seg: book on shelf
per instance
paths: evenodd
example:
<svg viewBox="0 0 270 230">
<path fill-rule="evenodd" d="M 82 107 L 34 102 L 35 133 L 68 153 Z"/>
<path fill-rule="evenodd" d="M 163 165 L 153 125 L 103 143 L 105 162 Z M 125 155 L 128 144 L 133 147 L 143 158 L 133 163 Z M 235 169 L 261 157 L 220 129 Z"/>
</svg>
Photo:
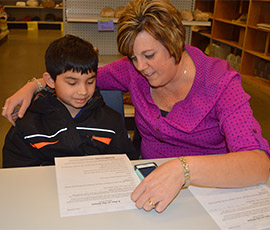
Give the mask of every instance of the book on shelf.
<svg viewBox="0 0 270 230">
<path fill-rule="evenodd" d="M 258 22 L 257 27 L 263 29 L 270 30 L 270 23 L 259 23 Z"/>
</svg>

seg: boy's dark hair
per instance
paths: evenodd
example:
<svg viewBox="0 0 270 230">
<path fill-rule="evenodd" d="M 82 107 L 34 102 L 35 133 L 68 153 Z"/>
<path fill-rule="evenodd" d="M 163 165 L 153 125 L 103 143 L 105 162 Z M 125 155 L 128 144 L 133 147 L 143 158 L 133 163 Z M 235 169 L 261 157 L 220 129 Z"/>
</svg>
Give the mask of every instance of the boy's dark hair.
<svg viewBox="0 0 270 230">
<path fill-rule="evenodd" d="M 82 74 L 86 74 L 92 71 L 97 73 L 98 63 L 98 56 L 91 43 L 80 38 L 72 35 L 67 35 L 54 41 L 50 44 L 46 51 L 45 58 L 45 62 L 47 71 L 54 80 L 56 80 L 56 76 L 68 71 L 80 72 Z"/>
</svg>

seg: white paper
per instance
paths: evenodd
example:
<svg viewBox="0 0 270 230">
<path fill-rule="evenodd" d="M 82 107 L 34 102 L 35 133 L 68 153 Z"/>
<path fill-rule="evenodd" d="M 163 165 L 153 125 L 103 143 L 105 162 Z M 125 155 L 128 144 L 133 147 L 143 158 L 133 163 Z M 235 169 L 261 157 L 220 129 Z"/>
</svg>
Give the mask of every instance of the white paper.
<svg viewBox="0 0 270 230">
<path fill-rule="evenodd" d="M 55 159 L 56 167 L 56 173 L 60 211 L 61 217 L 73 216 L 107 212 L 118 211 L 122 210 L 135 209 L 135 205 L 130 198 L 131 193 L 139 183 L 140 181 L 135 173 L 131 163 L 125 154 L 117 154 L 113 155 L 102 155 L 79 157 L 64 157 Z"/>
<path fill-rule="evenodd" d="M 215 221 L 221 229 L 240 229 L 247 230 L 266 229 L 270 229 L 270 188 L 266 185 L 261 185 L 259 186 L 246 188 L 236 189 L 213 189 L 190 186 L 189 189 L 196 198 L 206 210 L 209 214 Z"/>
</svg>

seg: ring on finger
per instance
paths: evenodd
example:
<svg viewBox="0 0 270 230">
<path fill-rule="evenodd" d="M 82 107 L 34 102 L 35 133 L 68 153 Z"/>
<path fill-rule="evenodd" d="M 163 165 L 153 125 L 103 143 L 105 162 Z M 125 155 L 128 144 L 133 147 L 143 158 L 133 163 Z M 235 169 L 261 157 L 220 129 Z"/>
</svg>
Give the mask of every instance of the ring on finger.
<svg viewBox="0 0 270 230">
<path fill-rule="evenodd" d="M 2 107 L 2 110 L 6 110 L 8 108 L 6 107 Z"/>
<path fill-rule="evenodd" d="M 156 204 L 154 203 L 149 199 L 148 202 L 151 206 L 153 208 L 155 208 Z"/>
</svg>

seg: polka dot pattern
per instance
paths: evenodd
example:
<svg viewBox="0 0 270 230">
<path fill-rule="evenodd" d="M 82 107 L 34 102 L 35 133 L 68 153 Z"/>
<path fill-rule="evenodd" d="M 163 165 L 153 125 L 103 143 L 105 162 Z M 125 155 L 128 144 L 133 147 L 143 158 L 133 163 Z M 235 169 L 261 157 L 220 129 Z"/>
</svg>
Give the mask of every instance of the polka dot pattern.
<svg viewBox="0 0 270 230">
<path fill-rule="evenodd" d="M 142 136 L 142 140 L 141 153 L 143 158 L 158 158 L 195 155 L 218 154 L 247 150 L 260 149 L 265 150 L 270 157 L 268 142 L 261 136 L 261 129 L 258 123 L 254 118 L 249 103 L 249 96 L 242 90 L 240 75 L 234 70 L 223 60 L 206 56 L 197 48 L 186 45 L 186 49 L 193 60 L 196 67 L 196 74 L 193 86 L 186 99 L 177 103 L 166 117 L 162 117 L 159 109 L 154 103 L 151 96 L 149 84 L 134 68 L 130 61 L 125 57 L 104 67 L 99 68 L 97 82 L 98 86 L 102 89 L 119 89 L 125 92 L 130 91 L 131 98 L 135 108 L 135 118 L 136 124 Z"/>
</svg>

